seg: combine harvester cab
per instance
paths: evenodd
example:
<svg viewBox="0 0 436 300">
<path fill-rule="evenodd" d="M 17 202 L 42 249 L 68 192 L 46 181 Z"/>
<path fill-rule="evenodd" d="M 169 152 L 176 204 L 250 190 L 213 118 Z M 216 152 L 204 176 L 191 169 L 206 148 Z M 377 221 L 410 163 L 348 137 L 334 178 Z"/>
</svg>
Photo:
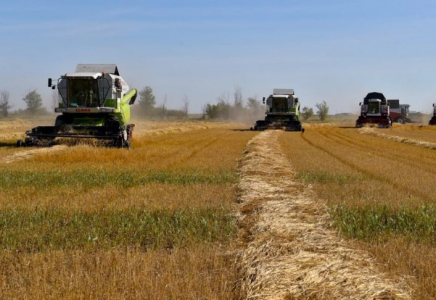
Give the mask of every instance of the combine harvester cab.
<svg viewBox="0 0 436 300">
<path fill-rule="evenodd" d="M 130 107 L 135 101 L 137 94 L 137 89 L 131 89 L 120 75 L 116 64 L 78 64 L 74 73 L 67 73 L 58 79 L 57 84 L 53 84 L 52 79 L 48 79 L 48 86 L 53 89 L 57 87 L 59 94 L 59 105 L 54 111 L 61 114 L 56 119 L 54 126 L 40 126 L 27 131 L 25 141 L 18 141 L 17 146 L 34 146 L 47 143 L 52 144 L 54 139 L 58 137 L 67 138 L 87 138 L 102 139 L 112 141 L 112 146 L 129 148 L 133 130 L 135 124 L 128 124 L 130 117 Z"/>
<path fill-rule="evenodd" d="M 429 125 L 436 125 L 436 103 L 434 103 L 433 106 L 433 115 L 429 122 Z"/>
<path fill-rule="evenodd" d="M 363 104 L 359 103 L 361 107 L 361 113 L 359 117 L 356 121 L 356 127 L 358 128 L 362 127 L 367 124 L 375 124 L 382 128 L 388 128 L 392 125 L 392 121 L 390 116 L 390 112 L 389 105 L 385 97 L 382 93 L 372 92 L 373 93 L 368 93 L 364 100 Z"/>
<path fill-rule="evenodd" d="M 266 104 L 267 110 L 265 119 L 256 121 L 255 125 L 250 129 L 255 130 L 278 129 L 283 129 L 287 131 L 305 131 L 300 121 L 300 103 L 298 98 L 294 96 L 294 89 L 274 89 L 272 94 L 267 99 L 263 98 L 263 103 Z"/>
</svg>

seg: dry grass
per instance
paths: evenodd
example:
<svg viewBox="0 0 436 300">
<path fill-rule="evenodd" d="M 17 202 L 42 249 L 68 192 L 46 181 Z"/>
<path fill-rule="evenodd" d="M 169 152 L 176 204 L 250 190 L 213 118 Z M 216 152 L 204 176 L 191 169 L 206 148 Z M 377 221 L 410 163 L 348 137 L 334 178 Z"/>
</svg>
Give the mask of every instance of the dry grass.
<svg viewBox="0 0 436 300">
<path fill-rule="evenodd" d="M 209 124 L 201 122 L 174 123 L 152 122 L 139 122 L 131 150 L 103 148 L 86 145 L 68 147 L 60 151 L 49 150 L 55 148 L 33 149 L 15 149 L 5 144 L 0 153 L 10 159 L 10 163 L 0 163 L 0 210 L 2 215 L 3 249 L 0 258 L 2 265 L 0 298 L 41 299 L 115 299 L 226 299 L 237 297 L 238 291 L 234 289 L 235 272 L 232 261 L 233 248 L 231 240 L 234 223 L 230 214 L 231 205 L 236 198 L 234 185 L 238 181 L 237 162 L 246 143 L 255 133 L 247 131 L 237 131 L 238 125 Z M 100 234 L 85 237 L 87 232 Z M 129 224 L 136 224 L 133 229 Z"/>
<path fill-rule="evenodd" d="M 0 299 L 157 299 L 231 299 L 237 296 L 233 290 L 233 283 L 235 279 L 235 274 L 228 266 L 232 264 L 231 258 L 222 254 L 226 248 L 197 245 L 185 249 L 163 250 L 144 252 L 135 249 L 123 250 L 87 252 L 83 251 L 74 251 L 70 252 L 60 251 L 29 254 L 3 253 L 0 257 Z"/>
<path fill-rule="evenodd" d="M 387 273 L 410 276 L 417 285 L 413 299 L 436 299 L 435 276 L 435 264 L 429 263 L 436 255 L 436 244 L 433 233 L 436 229 L 436 219 L 434 195 L 434 180 L 436 173 L 436 151 L 413 144 L 400 143 L 395 139 L 386 139 L 376 135 L 364 135 L 354 128 L 345 128 L 317 126 L 307 129 L 303 136 L 289 134 L 281 138 L 281 144 L 297 173 L 297 177 L 313 188 L 319 198 L 324 200 L 332 210 L 334 219 L 332 224 L 347 236 L 353 238 L 361 238 L 363 242 L 357 244 L 360 248 L 371 252 L 376 260 Z M 407 131 L 421 130 L 405 126 L 395 126 L 394 131 L 374 129 L 375 132 L 387 135 L 408 136 Z M 429 129 L 426 133 L 429 137 L 433 129 Z"/>
<path fill-rule="evenodd" d="M 4 119 L 0 121 L 0 146 L 11 146 L 15 145 L 18 139 L 24 139 L 25 135 L 25 131 L 30 129 L 36 126 L 45 126 L 54 124 L 55 117 L 51 118 L 52 117 L 38 117 L 34 119 L 22 119 L 18 118 L 14 119 Z"/>
<path fill-rule="evenodd" d="M 170 211 L 183 209 L 187 207 L 192 208 L 208 208 L 229 207 L 234 200 L 235 189 L 233 184 L 212 184 L 196 183 L 188 185 L 172 184 L 166 184 L 151 182 L 146 184 L 133 187 L 126 189 L 121 189 L 117 186 L 105 186 L 103 189 L 98 187 L 89 189 L 69 189 L 64 187 L 50 188 L 49 191 L 28 186 L 17 189 L 13 192 L 7 193 L 2 193 L 0 200 L 0 209 L 9 209 L 16 208 L 33 210 L 40 208 L 78 211 L 87 212 L 107 210 L 123 210 L 131 208 L 142 209 L 151 211 L 157 209 L 164 208 Z"/>
</svg>

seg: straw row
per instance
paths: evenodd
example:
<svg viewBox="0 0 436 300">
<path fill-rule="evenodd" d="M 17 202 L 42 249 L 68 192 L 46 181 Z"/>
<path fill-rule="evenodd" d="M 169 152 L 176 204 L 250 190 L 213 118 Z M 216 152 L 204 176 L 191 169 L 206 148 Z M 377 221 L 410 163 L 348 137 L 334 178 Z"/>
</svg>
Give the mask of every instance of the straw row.
<svg viewBox="0 0 436 300">
<path fill-rule="evenodd" d="M 345 241 L 338 237 L 337 233 L 329 228 L 329 217 L 322 202 L 315 199 L 309 187 L 297 182 L 288 161 L 282 153 L 278 141 L 278 136 L 285 133 L 278 131 L 265 131 L 254 137 L 247 146 L 246 152 L 240 162 L 240 170 L 241 174 L 238 218 L 242 228 L 245 247 L 239 256 L 238 264 L 242 274 L 241 285 L 248 299 L 410 299 L 411 290 L 406 284 L 405 278 L 392 278 L 380 272 L 377 266 L 368 254 L 354 249 Z"/>
<path fill-rule="evenodd" d="M 385 133 L 376 132 L 373 128 L 369 127 L 363 127 L 359 129 L 359 133 L 373 136 L 378 137 L 385 139 L 391 140 L 402 143 L 431 149 L 436 149 L 436 143 L 427 142 L 418 140 L 410 139 L 398 136 L 383 134 Z"/>
</svg>

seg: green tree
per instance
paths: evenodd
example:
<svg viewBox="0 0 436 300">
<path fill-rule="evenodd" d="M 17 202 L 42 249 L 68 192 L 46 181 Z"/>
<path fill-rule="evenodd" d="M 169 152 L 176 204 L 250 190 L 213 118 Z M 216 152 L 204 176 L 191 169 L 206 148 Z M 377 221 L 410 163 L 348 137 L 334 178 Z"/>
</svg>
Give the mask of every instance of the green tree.
<svg viewBox="0 0 436 300">
<path fill-rule="evenodd" d="M 142 89 L 139 93 L 139 98 L 140 96 L 139 103 L 140 109 L 143 114 L 149 116 L 153 115 L 155 108 L 156 103 L 155 96 L 151 87 L 147 86 L 146 87 Z"/>
<path fill-rule="evenodd" d="M 261 106 L 261 102 L 254 97 L 249 97 L 247 100 L 247 108 L 254 113 L 255 113 L 259 110 Z"/>
<path fill-rule="evenodd" d="M 216 104 L 207 104 L 203 109 L 203 113 L 210 119 L 229 119 L 231 110 L 232 110 L 232 107 L 225 97 L 219 97 L 218 99 L 218 103 Z"/>
<path fill-rule="evenodd" d="M 235 109 L 237 109 L 242 110 L 243 106 L 243 103 L 242 90 L 240 86 L 236 85 L 235 87 L 234 94 L 234 105 Z"/>
<path fill-rule="evenodd" d="M 314 112 L 312 108 L 304 107 L 303 107 L 301 115 L 303 119 L 303 120 L 307 120 L 308 119 L 314 115 Z"/>
<path fill-rule="evenodd" d="M 181 111 L 183 111 L 185 115 L 185 119 L 186 118 L 188 117 L 189 105 L 189 101 L 187 95 L 184 95 L 183 100 L 182 98 L 183 105 Z"/>
<path fill-rule="evenodd" d="M 0 111 L 4 117 L 7 117 L 9 113 L 10 108 L 12 108 L 12 107 L 9 103 L 9 92 L 7 91 L 1 91 L 0 96 Z"/>
<path fill-rule="evenodd" d="M 326 102 L 324 100 L 322 103 L 318 103 L 315 105 L 318 109 L 317 114 L 319 117 L 321 121 L 323 121 L 327 118 L 329 110 L 329 108 Z"/>
<path fill-rule="evenodd" d="M 209 119 L 213 119 L 218 118 L 219 114 L 219 108 L 216 104 L 212 104 L 208 103 L 203 108 L 203 113 L 205 117 L 206 115 Z"/>
<path fill-rule="evenodd" d="M 256 96 L 254 97 L 249 97 L 247 100 L 247 108 L 251 113 L 254 117 L 259 117 L 263 116 L 265 112 L 265 108 L 259 99 L 258 101 Z"/>
<path fill-rule="evenodd" d="M 33 115 L 37 114 L 42 108 L 42 100 L 41 95 L 35 90 L 29 92 L 22 100 L 25 101 L 27 108 L 28 111 Z"/>
</svg>

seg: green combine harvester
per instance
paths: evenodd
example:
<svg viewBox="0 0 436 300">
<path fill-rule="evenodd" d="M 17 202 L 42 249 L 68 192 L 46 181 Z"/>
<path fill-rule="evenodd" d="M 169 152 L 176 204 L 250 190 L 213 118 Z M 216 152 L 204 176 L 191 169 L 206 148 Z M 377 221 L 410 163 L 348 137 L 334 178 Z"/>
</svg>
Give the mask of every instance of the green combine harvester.
<svg viewBox="0 0 436 300">
<path fill-rule="evenodd" d="M 108 140 L 112 146 L 130 148 L 131 140 L 134 124 L 129 124 L 130 116 L 130 106 L 134 104 L 137 94 L 137 89 L 130 89 L 119 73 L 117 66 L 113 64 L 78 64 L 74 73 L 68 73 L 60 77 L 55 85 L 50 77 L 47 85 L 53 89 L 57 87 L 59 94 L 59 106 L 55 109 L 55 113 L 62 113 L 56 119 L 54 126 L 39 126 L 27 131 L 25 141 L 17 140 L 17 146 L 53 145 L 55 138 L 92 138 L 102 140 Z"/>
<path fill-rule="evenodd" d="M 278 129 L 283 129 L 287 131 L 300 131 L 304 132 L 300 119 L 300 104 L 299 99 L 295 97 L 293 89 L 274 89 L 272 94 L 265 101 L 265 97 L 263 98 L 263 102 L 267 107 L 265 119 L 256 121 L 255 125 L 250 129 L 255 130 Z"/>
</svg>

